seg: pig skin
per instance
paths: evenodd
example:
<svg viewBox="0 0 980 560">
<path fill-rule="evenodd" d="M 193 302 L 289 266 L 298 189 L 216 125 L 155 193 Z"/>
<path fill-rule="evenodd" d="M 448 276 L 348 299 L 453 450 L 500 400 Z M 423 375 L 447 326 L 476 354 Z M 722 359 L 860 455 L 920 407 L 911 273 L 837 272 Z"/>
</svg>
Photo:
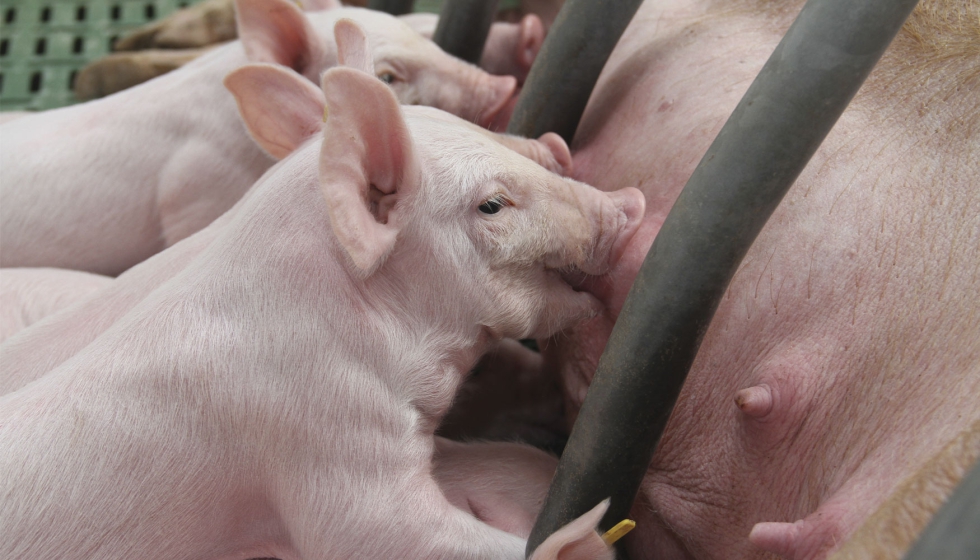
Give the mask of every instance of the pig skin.
<svg viewBox="0 0 980 560">
<path fill-rule="evenodd" d="M 199 230 L 230 208 L 264 171 L 275 162 L 248 138 L 221 80 L 230 71 L 250 61 L 279 63 L 295 69 L 315 83 L 323 69 L 337 64 L 333 33 L 334 24 L 343 17 L 359 21 L 369 36 L 378 72 L 392 75 L 392 87 L 404 103 L 433 105 L 483 124 L 490 124 L 510 97 L 516 85 L 513 77 L 494 77 L 449 56 L 389 15 L 358 8 L 344 8 L 304 14 L 288 0 L 238 0 L 240 41 L 221 47 L 172 73 L 101 100 L 26 116 L 2 125 L 0 159 L 0 266 L 65 267 L 113 276 Z"/>
<path fill-rule="evenodd" d="M 978 109 L 977 84 L 977 58 L 929 57 L 931 45 L 907 29 L 898 38 L 770 219 L 735 274 L 710 327 L 642 485 L 636 530 L 625 538 L 632 559 L 823 558 L 848 538 L 900 483 L 980 417 L 980 273 L 980 218 Z M 604 69 L 572 143 L 574 177 L 605 190 L 637 186 L 648 198 L 645 220 L 617 268 L 595 289 L 610 311 L 542 344 L 548 367 L 556 368 L 565 379 L 567 407 L 574 415 L 635 273 L 684 183 L 797 12 L 800 3 L 652 1 L 643 3 Z M 970 3 L 923 1 L 918 10 L 947 10 L 949 22 L 976 22 L 975 11 L 957 11 Z M 975 31 L 964 43 L 975 49 L 979 40 Z"/>
<path fill-rule="evenodd" d="M 349 69 L 332 69 L 323 77 L 328 110 L 323 136 L 344 142 L 309 142 L 266 175 L 194 260 L 142 300 L 97 339 L 46 376 L 0 399 L 0 438 L 3 442 L 0 515 L 3 556 L 28 557 L 169 558 L 177 557 L 380 558 L 523 558 L 524 540 L 489 527 L 449 504 L 432 477 L 433 432 L 463 377 L 485 346 L 498 337 L 543 336 L 597 311 L 598 302 L 589 293 L 576 291 L 545 267 L 575 267 L 598 275 L 608 270 L 635 229 L 644 205 L 638 192 L 629 189 L 611 196 L 559 177 L 431 108 L 399 108 L 392 92 L 372 76 Z M 571 525 L 541 547 L 555 558 L 611 557 L 594 529 L 606 506 L 601 504 Z M 511 203 L 496 216 L 484 217 L 476 208 L 497 195 Z M 374 187 L 382 193 L 375 205 L 358 195 Z M 561 216 L 546 228 L 534 224 Z"/>
<path fill-rule="evenodd" d="M 112 278 L 78 271 L 55 269 L 10 268 L 12 269 L 0 269 L 0 343 L 19 331 L 49 315 L 83 300 L 88 296 L 109 284 Z"/>
</svg>

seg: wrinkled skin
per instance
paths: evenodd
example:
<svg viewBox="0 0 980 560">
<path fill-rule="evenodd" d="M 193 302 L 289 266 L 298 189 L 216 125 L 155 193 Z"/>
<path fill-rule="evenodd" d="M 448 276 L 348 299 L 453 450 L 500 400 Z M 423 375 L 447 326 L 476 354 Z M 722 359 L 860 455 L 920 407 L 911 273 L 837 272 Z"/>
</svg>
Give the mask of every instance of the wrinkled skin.
<svg viewBox="0 0 980 560">
<path fill-rule="evenodd" d="M 977 59 L 966 46 L 956 61 L 934 53 L 928 39 L 916 40 L 904 30 L 775 212 L 738 269 L 715 316 L 642 485 L 636 514 L 639 528 L 626 538 L 632 559 L 717 558 L 821 558 L 850 535 L 892 490 L 980 415 L 980 298 L 980 206 L 977 116 Z M 685 181 L 798 10 L 676 0 L 645 2 L 618 45 L 597 84 L 572 146 L 575 177 L 603 189 L 640 188 L 648 200 L 643 225 L 608 281 L 594 288 L 610 306 L 609 313 L 544 344 L 546 361 L 564 376 L 567 405 L 573 415 L 583 398 L 597 360 L 632 279 Z M 977 46 L 974 11 L 958 20 L 973 31 L 961 44 Z"/>
<path fill-rule="evenodd" d="M 110 97 L 75 106 L 25 116 L 2 125 L 0 155 L 0 266 L 51 266 L 115 275 L 204 227 L 234 204 L 274 161 L 250 140 L 221 81 L 229 72 L 251 61 L 273 63 L 293 68 L 315 83 L 322 71 L 338 63 L 333 27 L 342 18 L 354 19 L 365 30 L 379 78 L 388 81 L 403 103 L 433 105 L 485 126 L 491 123 L 511 97 L 516 85 L 514 78 L 493 76 L 453 58 L 390 15 L 358 8 L 341 8 L 304 14 L 289 0 L 238 0 L 240 40 L 219 48 L 176 71 Z"/>
<path fill-rule="evenodd" d="M 0 439 L 3 443 L 0 513 L 3 557 L 156 558 L 192 557 L 367 558 L 524 558 L 524 540 L 485 524 L 447 501 L 432 475 L 433 434 L 467 371 L 494 340 L 504 337 L 547 336 L 599 311 L 597 298 L 564 282 L 568 269 L 600 275 L 616 264 L 643 214 L 643 197 L 633 188 L 607 194 L 550 172 L 456 118 L 430 108 L 400 108 L 394 94 L 371 74 L 336 67 L 322 78 L 326 110 L 317 109 L 292 133 L 299 139 L 327 113 L 322 132 L 265 175 L 196 258 L 146 296 L 99 337 L 42 379 L 0 398 Z M 544 542 L 531 558 L 573 560 L 612 557 L 594 528 L 607 506 L 604 502 Z M 267 140 L 267 117 L 249 125 L 260 143 Z M 282 100 L 264 97 L 253 101 L 268 104 L 274 116 Z M 284 79 L 307 83 L 295 73 L 283 72 Z"/>
</svg>

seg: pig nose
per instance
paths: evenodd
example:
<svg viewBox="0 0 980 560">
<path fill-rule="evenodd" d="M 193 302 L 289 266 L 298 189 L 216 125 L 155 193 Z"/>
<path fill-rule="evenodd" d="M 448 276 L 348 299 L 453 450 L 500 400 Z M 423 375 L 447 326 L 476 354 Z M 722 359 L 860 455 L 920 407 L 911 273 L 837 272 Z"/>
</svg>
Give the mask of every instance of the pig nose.
<svg viewBox="0 0 980 560">
<path fill-rule="evenodd" d="M 617 264 L 624 253 L 630 241 L 641 223 L 645 208 L 645 200 L 641 192 L 637 189 L 631 187 L 607 193 L 592 190 L 592 195 L 599 198 L 600 207 L 593 217 L 593 248 L 582 263 L 578 263 L 578 268 L 587 275 L 598 276 L 605 274 Z"/>
<path fill-rule="evenodd" d="M 486 98 L 485 108 L 477 118 L 476 123 L 480 126 L 489 129 L 497 117 L 508 104 L 511 100 L 517 87 L 517 80 L 512 76 L 488 76 L 489 81 L 488 86 L 489 92 Z"/>
<path fill-rule="evenodd" d="M 613 244 L 608 261 L 610 268 L 618 263 L 641 223 L 645 212 L 645 198 L 641 191 L 632 187 L 629 187 L 607 193 L 613 204 L 625 217 L 626 221 L 617 232 L 618 236 Z"/>
</svg>

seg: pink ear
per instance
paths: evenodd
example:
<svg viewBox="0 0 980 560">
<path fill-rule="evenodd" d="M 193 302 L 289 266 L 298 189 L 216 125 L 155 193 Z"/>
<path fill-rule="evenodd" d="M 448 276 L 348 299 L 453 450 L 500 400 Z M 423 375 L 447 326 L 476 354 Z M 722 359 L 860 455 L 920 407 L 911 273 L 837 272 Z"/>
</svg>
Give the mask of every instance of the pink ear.
<svg viewBox="0 0 980 560">
<path fill-rule="evenodd" d="M 374 66 L 368 43 L 368 39 L 363 29 L 353 20 L 346 18 L 342 18 L 334 25 L 334 34 L 338 49 L 338 64 L 360 70 L 374 76 Z"/>
<path fill-rule="evenodd" d="M 322 92 L 306 79 L 293 71 L 280 66 L 268 64 L 251 64 L 237 69 L 226 76 L 224 83 L 234 96 L 243 120 L 249 132 L 258 144 L 273 157 L 280 159 L 292 152 L 300 145 L 320 131 L 325 100 Z"/>
<path fill-rule="evenodd" d="M 362 276 L 369 276 L 381 265 L 394 246 L 396 238 L 404 220 L 405 199 L 416 191 L 419 179 L 418 164 L 414 156 L 412 141 L 397 100 L 391 90 L 374 76 L 347 67 L 335 67 L 323 74 L 322 85 L 326 100 L 327 112 L 320 163 L 321 187 L 326 200 L 333 230 Z"/>
<path fill-rule="evenodd" d="M 317 11 L 333 9 L 342 7 L 342 4 L 337 0 L 297 0 L 298 3 L 304 11 Z"/>
<path fill-rule="evenodd" d="M 320 65 L 325 64 L 326 52 L 316 32 L 303 13 L 296 5 L 288 0 L 235 0 L 238 35 L 250 61 L 279 64 L 293 69 L 314 81 L 317 79 Z"/>
<path fill-rule="evenodd" d="M 520 23 L 520 35 L 517 47 L 518 50 L 514 57 L 518 64 L 525 72 L 529 70 L 542 46 L 545 34 L 543 25 L 539 17 L 534 14 L 526 14 Z"/>
<path fill-rule="evenodd" d="M 538 141 L 547 146 L 556 161 L 561 168 L 558 173 L 564 176 L 570 176 L 572 172 L 572 165 L 573 161 L 571 156 L 569 147 L 562 137 L 555 133 L 551 132 L 547 132 L 538 138 Z"/>
<path fill-rule="evenodd" d="M 568 524 L 547 538 L 531 555 L 530 560 L 614 560 L 613 549 L 606 544 L 596 530 L 598 524 L 608 508 L 609 500 L 607 499 L 588 512 Z"/>
</svg>

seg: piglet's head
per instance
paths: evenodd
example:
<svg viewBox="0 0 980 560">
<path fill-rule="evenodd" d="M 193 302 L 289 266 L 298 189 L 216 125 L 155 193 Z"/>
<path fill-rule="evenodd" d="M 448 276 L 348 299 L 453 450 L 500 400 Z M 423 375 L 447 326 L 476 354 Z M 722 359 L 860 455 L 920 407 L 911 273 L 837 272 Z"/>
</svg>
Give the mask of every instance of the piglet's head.
<svg viewBox="0 0 980 560">
<path fill-rule="evenodd" d="M 351 7 L 342 7 L 334 0 L 318 0 L 302 3 L 316 8 L 337 8 L 304 13 L 290 0 L 235 0 L 238 34 L 249 60 L 255 63 L 277 64 L 294 70 L 317 84 L 323 70 L 337 65 L 355 32 L 364 38 L 353 41 L 365 49 L 365 54 L 374 67 L 372 72 L 395 92 L 400 102 L 437 107 L 487 127 L 499 117 L 513 96 L 517 82 L 512 76 L 494 76 L 447 54 L 399 19 L 381 12 Z M 342 33 L 337 33 L 337 22 L 347 20 Z"/>
<path fill-rule="evenodd" d="M 643 213 L 643 196 L 633 188 L 610 195 L 555 174 L 499 142 L 490 134 L 437 110 L 420 107 L 399 107 L 392 92 L 368 74 L 347 68 L 336 68 L 325 73 L 322 84 L 326 102 L 326 118 L 320 168 L 322 186 L 334 231 L 360 278 L 376 276 L 397 278 L 398 284 L 415 286 L 405 300 L 420 300 L 421 308 L 480 324 L 493 336 L 523 337 L 548 335 L 598 311 L 599 303 L 591 294 L 576 291 L 567 281 L 570 273 L 602 274 L 615 262 L 635 230 Z M 568 152 L 551 137 L 545 141 L 506 139 L 510 147 L 537 146 L 525 152 L 533 155 L 542 145 L 554 152 Z"/>
</svg>

